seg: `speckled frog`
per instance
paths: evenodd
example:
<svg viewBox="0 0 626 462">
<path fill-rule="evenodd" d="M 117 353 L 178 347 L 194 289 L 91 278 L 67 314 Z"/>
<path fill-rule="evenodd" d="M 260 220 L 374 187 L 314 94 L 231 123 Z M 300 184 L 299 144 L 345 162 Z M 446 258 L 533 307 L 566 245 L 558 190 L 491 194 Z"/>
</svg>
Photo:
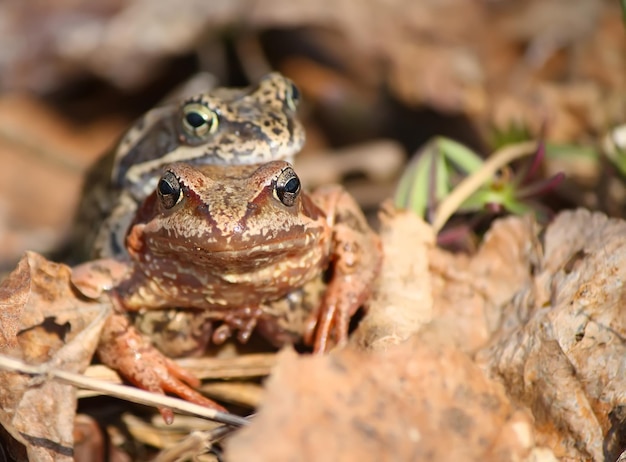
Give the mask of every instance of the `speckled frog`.
<svg viewBox="0 0 626 462">
<path fill-rule="evenodd" d="M 169 391 L 195 402 L 206 404 L 205 399 L 183 383 L 196 384 L 186 372 L 143 341 L 127 320 L 126 312 L 174 307 L 204 311 L 207 319 L 221 324 L 212 335 L 218 343 L 237 331 L 239 340 L 246 341 L 255 327 L 274 341 L 282 335 L 280 304 L 294 292 L 318 283 L 323 274 L 327 283 L 319 305 L 309 314 L 303 335 L 316 352 L 323 352 L 332 344 L 343 344 L 347 338 L 350 318 L 369 297 L 382 260 L 381 244 L 352 197 L 338 185 L 322 187 L 311 194 L 302 193 L 299 179 L 291 165 L 283 161 L 274 161 L 258 166 L 192 166 L 180 163 L 169 166 L 160 179 L 156 189 L 139 208 L 126 240 L 129 261 L 102 260 L 85 264 L 74 269 L 74 283 L 86 294 L 97 295 L 108 283 L 119 311 L 105 325 L 98 352 L 103 361 L 140 386 L 158 392 Z M 117 274 L 113 283 L 107 280 L 109 274 Z"/>
<path fill-rule="evenodd" d="M 257 85 L 246 88 L 219 88 L 176 104 L 159 107 L 148 112 L 124 135 L 114 150 L 97 162 L 88 172 L 77 217 L 73 240 L 73 261 L 80 261 L 93 258 L 117 256 L 125 253 L 124 237 L 138 205 L 153 191 L 164 166 L 179 161 L 195 165 L 207 164 L 226 165 L 252 164 L 281 159 L 291 161 L 303 145 L 305 137 L 303 127 L 295 115 L 300 96 L 297 87 L 288 79 L 277 73 L 270 73 L 261 79 Z"/>
</svg>

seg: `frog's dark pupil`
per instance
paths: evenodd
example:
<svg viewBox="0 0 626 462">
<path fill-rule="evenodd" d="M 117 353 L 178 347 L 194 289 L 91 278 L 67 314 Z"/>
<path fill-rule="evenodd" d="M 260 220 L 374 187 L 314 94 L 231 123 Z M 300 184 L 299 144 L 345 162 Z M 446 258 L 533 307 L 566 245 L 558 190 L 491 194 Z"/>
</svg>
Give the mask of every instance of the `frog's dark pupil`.
<svg viewBox="0 0 626 462">
<path fill-rule="evenodd" d="M 203 116 L 196 112 L 191 112 L 186 114 L 186 119 L 189 124 L 190 125 L 195 128 L 198 128 L 205 124 L 206 124 L 206 120 Z"/>
<path fill-rule="evenodd" d="M 159 185 L 159 192 L 164 196 L 172 195 L 176 194 L 176 190 L 174 186 L 166 179 L 164 178 L 160 180 Z"/>
<path fill-rule="evenodd" d="M 300 184 L 299 179 L 296 177 L 292 177 L 294 178 L 289 179 L 285 185 L 284 184 L 284 188 L 285 192 L 290 193 L 295 193 L 299 190 Z"/>
<path fill-rule="evenodd" d="M 179 201 L 181 189 L 179 182 L 172 172 L 166 172 L 160 180 L 158 186 L 158 191 L 162 204 L 166 209 L 170 209 Z"/>
</svg>

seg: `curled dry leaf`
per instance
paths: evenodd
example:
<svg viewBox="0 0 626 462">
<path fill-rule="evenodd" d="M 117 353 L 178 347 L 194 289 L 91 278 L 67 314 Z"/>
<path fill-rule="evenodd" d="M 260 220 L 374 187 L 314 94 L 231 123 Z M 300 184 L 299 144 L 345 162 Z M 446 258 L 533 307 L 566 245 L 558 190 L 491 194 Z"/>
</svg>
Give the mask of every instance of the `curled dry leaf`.
<svg viewBox="0 0 626 462">
<path fill-rule="evenodd" d="M 395 212 L 390 203 L 386 203 L 381 212 L 381 236 L 385 255 L 376 292 L 368 307 L 367 313 L 350 341 L 362 347 L 375 350 L 384 349 L 404 341 L 432 318 L 433 303 L 428 265 L 428 251 L 434 244 L 434 234 L 432 228 L 411 212 Z"/>
<path fill-rule="evenodd" d="M 455 255 L 434 247 L 433 229 L 410 213 L 392 212 L 389 207 L 384 207 L 381 219 L 385 257 L 377 292 L 370 304 L 367 314 L 352 337 L 353 341 L 364 347 L 374 348 L 403 341 L 435 317 L 438 323 L 447 326 L 449 336 L 465 351 L 472 352 L 485 343 L 498 324 L 501 306 L 510 300 L 519 289 L 530 280 L 530 269 L 537 258 L 536 225 L 530 218 L 511 217 L 495 222 L 476 255 L 471 259 L 464 255 Z"/>
<path fill-rule="evenodd" d="M 626 270 L 626 222 L 583 210 L 561 213 L 545 232 L 544 253 L 532 281 L 504 308 L 499 327 L 490 345 L 479 353 L 478 359 L 489 373 L 503 382 L 512 398 L 532 409 L 543 442 L 556 450 L 557 456 L 583 460 L 615 460 L 625 447 L 619 435 L 624 434 L 623 410 L 626 385 L 626 343 L 626 317 L 624 313 Z"/>
<path fill-rule="evenodd" d="M 353 460 L 365 461 L 398 460 L 414 461 L 427 460 L 523 460 L 535 452 L 529 416 L 512 408 L 499 385 L 488 380 L 466 355 L 446 341 L 446 333 L 427 329 L 408 341 L 380 352 L 365 352 L 348 348 L 323 357 L 299 357 L 289 349 L 280 353 L 277 367 L 268 382 L 265 402 L 251 424 L 226 443 L 226 459 L 230 461 L 265 461 L 288 460 L 292 461 Z M 544 460 L 552 460 L 547 452 Z"/>
<path fill-rule="evenodd" d="M 2 329 L 0 340 L 0 353 L 30 365 L 43 365 L 47 368 L 80 373 L 88 366 L 96 347 L 102 325 L 109 313 L 109 306 L 85 300 L 74 291 L 70 283 L 70 269 L 66 266 L 50 262 L 36 253 L 28 251 L 17 267 L 0 285 L 0 325 Z M 16 440 L 25 446 L 29 460 L 73 460 L 73 434 L 76 402 L 75 389 L 71 386 L 41 377 L 34 377 L 18 371 L 7 371 L 0 360 L 0 423 Z"/>
<path fill-rule="evenodd" d="M 20 318 L 23 306 L 28 298 L 28 294 L 30 286 L 30 279 L 28 276 L 28 263 L 27 259 L 22 259 L 13 273 L 3 281 L 0 287 L 0 351 L 4 353 L 18 347 L 17 336 L 20 326 Z"/>
<path fill-rule="evenodd" d="M 483 243 L 477 253 L 471 259 L 464 255 L 455 255 L 434 247 L 428 255 L 430 265 L 434 304 L 434 317 L 440 325 L 445 325 L 449 336 L 462 350 L 471 353 L 485 345 L 499 324 L 501 309 L 520 289 L 530 281 L 530 274 L 533 263 L 537 259 L 536 224 L 529 218 L 509 217 L 495 222 L 485 237 Z"/>
</svg>

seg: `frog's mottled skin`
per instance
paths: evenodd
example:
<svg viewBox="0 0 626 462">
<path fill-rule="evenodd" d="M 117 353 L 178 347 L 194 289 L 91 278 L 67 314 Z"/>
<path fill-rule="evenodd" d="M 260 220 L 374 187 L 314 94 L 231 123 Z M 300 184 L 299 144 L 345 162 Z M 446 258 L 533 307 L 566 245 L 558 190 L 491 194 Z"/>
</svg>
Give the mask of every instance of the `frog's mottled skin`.
<svg viewBox="0 0 626 462">
<path fill-rule="evenodd" d="M 339 186 L 322 187 L 311 194 L 301 192 L 299 181 L 291 165 L 283 161 L 274 161 L 258 166 L 192 166 L 177 163 L 169 166 L 159 182 L 156 191 L 147 198 L 137 212 L 127 238 L 129 262 L 111 261 L 111 267 L 119 273 L 120 266 L 127 266 L 112 288 L 119 311 L 105 326 L 98 351 L 102 360 L 144 387 L 138 377 L 146 374 L 147 387 L 154 390 L 166 389 L 196 402 L 193 392 L 175 378 L 187 379 L 169 360 L 146 348 L 137 332 L 129 324 L 124 312 L 178 307 L 203 311 L 205 320 L 222 322 L 211 337 L 219 343 L 236 331 L 240 340 L 245 341 L 255 327 L 277 344 L 292 337 L 287 321 L 294 304 L 285 302 L 298 292 L 319 285 L 324 275 L 326 284 L 319 306 L 312 309 L 301 333 L 312 343 L 316 352 L 324 352 L 332 342 L 339 344 L 346 342 L 350 317 L 369 297 L 382 260 L 380 239 L 370 228 L 355 201 Z M 86 264 L 74 270 L 74 281 L 79 288 L 94 287 L 92 272 L 106 272 L 107 260 Z"/>
<path fill-rule="evenodd" d="M 219 88 L 180 103 L 157 108 L 148 112 L 125 134 L 114 150 L 94 165 L 88 173 L 78 213 L 74 239 L 74 260 L 118 256 L 124 253 L 124 237 L 137 207 L 155 187 L 164 166 L 174 162 L 184 162 L 195 165 L 207 164 L 226 165 L 252 164 L 281 159 L 291 161 L 303 145 L 305 137 L 303 128 L 295 113 L 299 97 L 298 90 L 290 80 L 277 73 L 271 73 L 262 78 L 257 85 L 242 89 Z"/>
<path fill-rule="evenodd" d="M 294 205 L 286 206 L 276 196 L 276 190 L 282 178 L 297 178 L 287 162 L 272 162 L 258 166 L 222 167 L 204 166 L 195 168 L 185 164 L 175 164 L 168 168 L 169 175 L 180 188 L 181 200 L 169 210 L 164 207 L 162 194 L 152 193 L 138 211 L 127 240 L 127 247 L 135 266 L 134 276 L 117 288 L 128 310 L 177 306 L 184 308 L 204 307 L 218 311 L 229 311 L 237 307 L 257 306 L 264 301 L 279 299 L 311 279 L 326 265 L 331 253 L 332 231 L 323 212 L 309 196 L 300 193 Z"/>
</svg>

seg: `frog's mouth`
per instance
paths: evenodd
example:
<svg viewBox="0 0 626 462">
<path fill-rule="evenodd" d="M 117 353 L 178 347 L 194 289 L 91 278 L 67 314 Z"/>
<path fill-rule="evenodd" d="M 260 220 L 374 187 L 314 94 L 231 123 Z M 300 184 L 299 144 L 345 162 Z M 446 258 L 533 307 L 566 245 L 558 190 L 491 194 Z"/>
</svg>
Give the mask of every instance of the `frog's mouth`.
<svg viewBox="0 0 626 462">
<path fill-rule="evenodd" d="M 296 253 L 313 245 L 311 238 L 305 235 L 305 236 L 287 238 L 279 240 L 274 240 L 270 242 L 252 243 L 248 245 L 242 245 L 235 248 L 228 248 L 223 245 L 197 246 L 192 254 L 196 258 L 201 258 L 209 261 L 220 260 L 247 260 L 251 261 L 281 258 L 287 256 L 292 256 Z"/>
</svg>

